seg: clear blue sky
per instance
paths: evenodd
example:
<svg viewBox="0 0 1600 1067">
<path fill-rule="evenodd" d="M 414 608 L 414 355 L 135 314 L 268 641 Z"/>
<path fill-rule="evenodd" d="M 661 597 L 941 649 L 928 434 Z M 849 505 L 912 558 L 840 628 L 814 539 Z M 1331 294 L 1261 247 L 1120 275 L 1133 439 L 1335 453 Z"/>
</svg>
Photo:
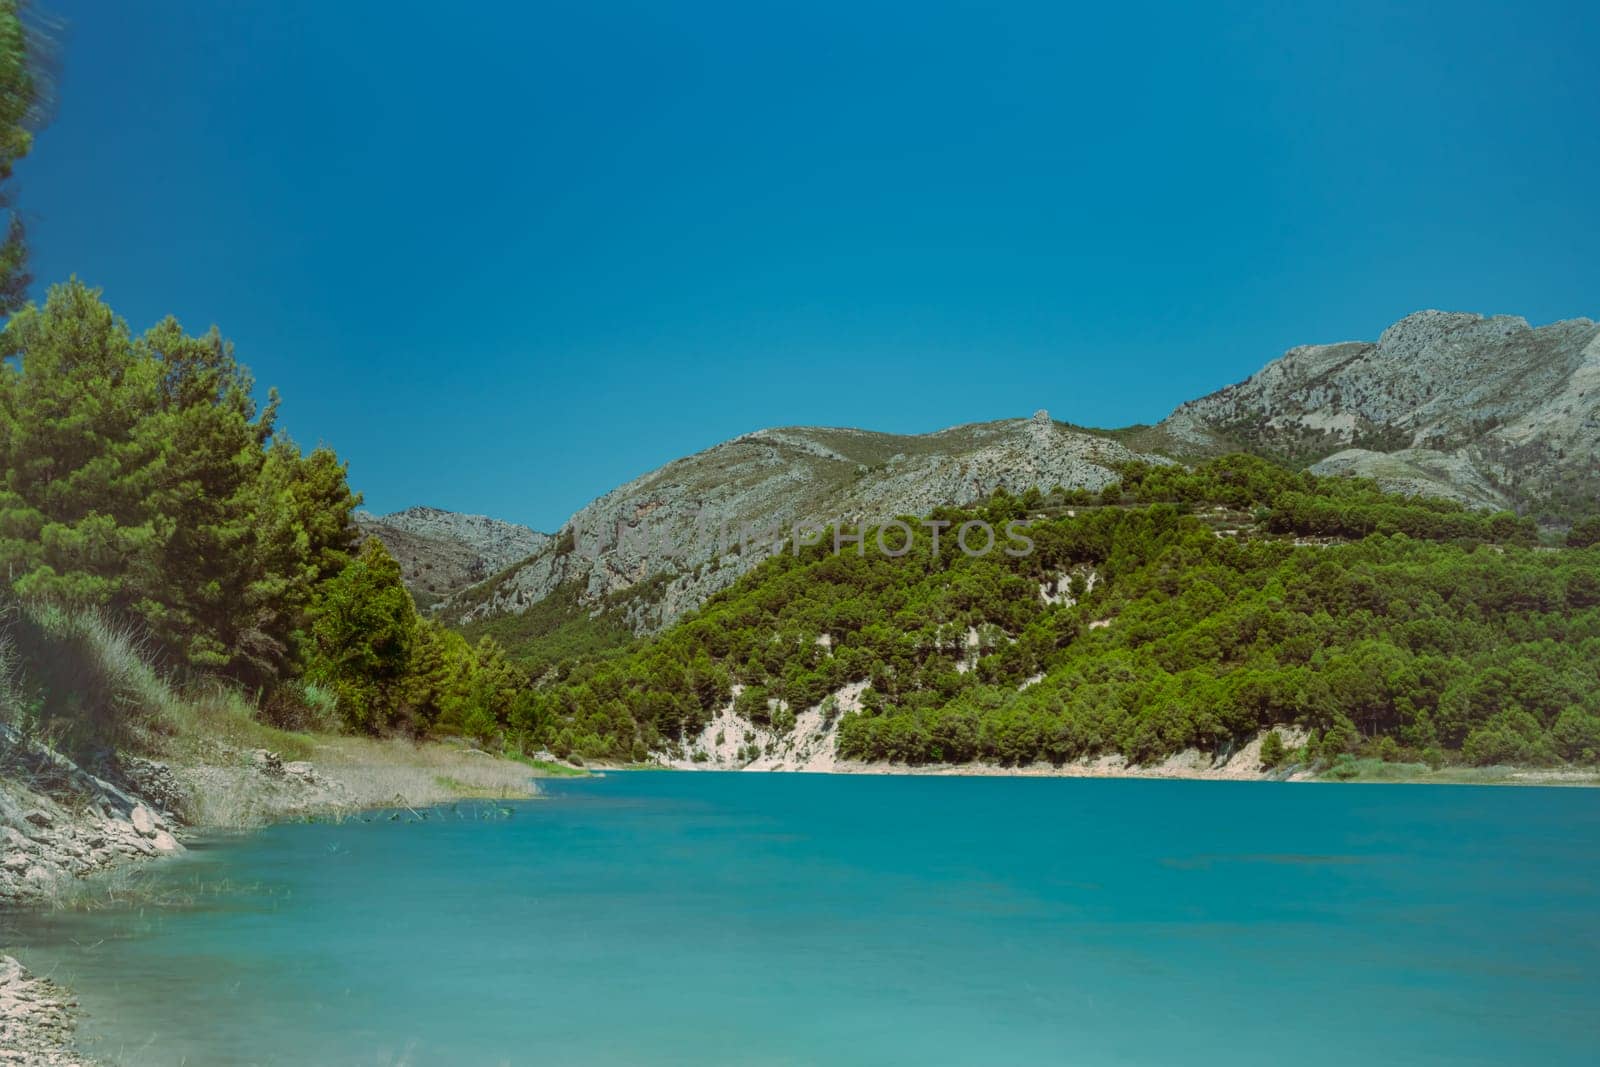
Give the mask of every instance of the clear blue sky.
<svg viewBox="0 0 1600 1067">
<path fill-rule="evenodd" d="M 553 527 L 594 495 L 672 458 L 769 424 L 831 424 L 910 432 L 1049 409 L 1055 417 L 1098 426 L 1157 420 L 1178 402 L 1241 378 L 1292 344 L 1369 337 L 1418 307 L 1520 314 L 1537 323 L 1600 312 L 1600 4 L 1242 4 L 748 3 L 362 3 L 326 0 L 248 4 L 52 2 L 68 23 L 58 115 L 19 174 L 41 285 L 77 272 L 140 330 L 170 311 L 196 331 L 217 322 L 259 378 L 284 392 L 284 425 L 300 442 L 334 444 L 375 511 L 425 503 Z"/>
</svg>

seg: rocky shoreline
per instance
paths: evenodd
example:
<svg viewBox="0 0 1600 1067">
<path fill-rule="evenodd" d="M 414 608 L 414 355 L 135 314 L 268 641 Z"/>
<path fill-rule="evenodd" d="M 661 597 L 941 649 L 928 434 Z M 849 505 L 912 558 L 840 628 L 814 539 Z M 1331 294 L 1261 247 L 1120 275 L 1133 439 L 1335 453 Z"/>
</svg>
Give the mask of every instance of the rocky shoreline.
<svg viewBox="0 0 1600 1067">
<path fill-rule="evenodd" d="M 0 1063 L 35 1065 L 39 1067 L 91 1067 L 92 1063 L 73 1050 L 73 1042 L 76 1026 L 75 1010 L 77 1002 L 69 993 L 49 980 L 32 976 L 12 957 L 0 955 Z"/>
<path fill-rule="evenodd" d="M 176 813 L 166 809 L 176 795 L 166 766 L 129 758 L 119 768 L 127 789 L 89 771 L 7 726 L 0 725 L 0 902 L 0 910 L 46 905 L 56 898 L 66 883 L 124 864 L 182 852 Z M 74 1050 L 76 1000 L 53 982 L 30 974 L 15 958 L 0 955 L 0 1063 L 69 1067 L 91 1063 Z"/>
<path fill-rule="evenodd" d="M 463 748 L 329 737 L 317 743 L 318 766 L 304 760 L 285 760 L 267 749 L 241 750 L 215 745 L 205 763 L 178 766 L 107 752 L 94 772 L 0 723 L 0 911 L 57 906 L 79 880 L 125 866 L 183 853 L 186 827 L 244 829 L 281 819 L 391 805 L 424 806 L 462 796 L 530 796 L 529 768 Z M 30 974 L 17 959 L 0 954 L 0 1063 L 63 1067 L 93 1064 L 75 1048 L 76 1000 L 48 979 Z"/>
<path fill-rule="evenodd" d="M 92 773 L 8 727 L 0 726 L 0 871 L 0 906 L 28 905 L 49 900 L 64 880 L 81 877 L 124 863 L 183 851 L 177 835 L 180 818 L 158 801 L 130 791 L 135 780 L 163 781 L 171 776 L 164 765 L 130 760 L 121 770 L 128 789 Z"/>
</svg>

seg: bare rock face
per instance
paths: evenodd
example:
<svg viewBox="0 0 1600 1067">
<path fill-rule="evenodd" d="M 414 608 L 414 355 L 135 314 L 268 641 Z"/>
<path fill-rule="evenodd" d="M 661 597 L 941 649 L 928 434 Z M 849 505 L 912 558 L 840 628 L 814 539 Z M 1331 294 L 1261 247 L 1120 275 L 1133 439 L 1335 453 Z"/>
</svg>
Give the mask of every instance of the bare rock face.
<svg viewBox="0 0 1600 1067">
<path fill-rule="evenodd" d="M 293 761 L 283 765 L 283 774 L 288 779 L 308 785 L 316 785 L 322 780 L 310 762 L 304 761 Z"/>
<path fill-rule="evenodd" d="M 1600 323 L 1578 318 L 1534 329 L 1522 318 L 1422 311 L 1391 325 L 1377 340 L 1295 348 L 1245 381 L 1179 407 L 1158 428 L 1178 450 L 1202 453 L 1244 449 L 1307 462 L 1316 473 L 1347 473 L 1370 477 L 1391 490 L 1449 497 L 1474 506 L 1538 508 L 1564 496 L 1600 487 Z"/>
<path fill-rule="evenodd" d="M 733 582 L 801 524 L 861 526 L 983 499 L 999 487 L 1017 494 L 1031 487 L 1099 488 L 1117 478 L 1112 466 L 1136 459 L 1168 464 L 1168 458 L 1136 453 L 1114 440 L 1057 424 L 1042 410 L 1031 418 L 962 426 L 932 434 L 904 436 L 845 429 L 794 427 L 754 432 L 659 468 L 597 499 L 574 516 L 555 539 L 514 570 L 446 604 L 446 613 L 463 621 L 525 611 L 561 591 L 579 612 L 617 606 L 636 633 L 659 629 Z"/>
<path fill-rule="evenodd" d="M 116 762 L 115 773 L 132 791 L 169 816 L 181 817 L 187 810 L 190 800 L 187 792 L 167 765 L 151 760 L 130 756 L 120 756 Z"/>
<path fill-rule="evenodd" d="M 283 762 L 279 754 L 266 749 L 255 749 L 250 754 L 250 761 L 252 766 L 261 773 L 269 777 L 281 777 L 284 772 Z"/>
</svg>

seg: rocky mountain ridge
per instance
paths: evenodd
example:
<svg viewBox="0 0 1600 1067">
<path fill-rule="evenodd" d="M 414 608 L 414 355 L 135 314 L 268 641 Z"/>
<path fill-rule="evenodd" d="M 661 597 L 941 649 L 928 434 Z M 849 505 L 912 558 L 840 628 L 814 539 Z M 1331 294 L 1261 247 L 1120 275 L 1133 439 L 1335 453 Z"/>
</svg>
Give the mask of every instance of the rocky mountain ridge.
<svg viewBox="0 0 1600 1067">
<path fill-rule="evenodd" d="M 859 527 L 906 515 L 923 515 L 940 505 L 971 503 L 1000 488 L 1019 493 L 1033 486 L 1098 488 L 1116 480 L 1115 466 L 1137 459 L 1169 464 L 1170 458 L 1137 453 L 1117 441 L 1055 422 L 1043 410 L 1032 417 L 956 427 L 927 435 L 898 435 L 846 429 L 790 427 L 750 433 L 669 464 L 605 494 L 575 514 L 556 538 L 514 569 L 450 601 L 443 609 L 462 623 L 522 611 L 563 592 L 579 610 L 617 610 L 636 633 L 658 629 L 734 581 L 801 525 Z"/>
<path fill-rule="evenodd" d="M 1156 425 L 1098 432 L 1055 422 L 1046 415 L 965 425 L 929 434 L 898 435 L 851 429 L 788 427 L 752 432 L 661 467 L 605 494 L 582 509 L 553 537 L 479 517 L 419 509 L 364 521 L 402 556 L 409 582 L 454 622 L 466 624 L 554 605 L 551 620 L 607 613 L 638 634 L 658 629 L 731 583 L 763 557 L 753 546 L 780 539 L 797 524 L 870 523 L 979 499 L 998 489 L 1101 488 L 1126 461 L 1182 462 L 1233 451 L 1252 452 L 1321 473 L 1370 476 L 1386 489 L 1453 498 L 1474 507 L 1511 508 L 1553 518 L 1593 509 L 1600 494 L 1600 323 L 1578 318 L 1535 328 L 1520 318 L 1422 310 L 1393 324 L 1375 340 L 1295 347 L 1246 380 L 1184 404 Z"/>
<path fill-rule="evenodd" d="M 1169 453 L 1182 455 L 1247 450 L 1310 466 L 1314 472 L 1372 477 L 1388 489 L 1448 497 L 1475 506 L 1557 511 L 1591 502 L 1600 483 L 1600 324 L 1583 317 L 1534 328 L 1523 318 L 1422 310 L 1388 327 L 1376 341 L 1295 347 L 1245 381 L 1180 406 L 1154 429 Z"/>
</svg>

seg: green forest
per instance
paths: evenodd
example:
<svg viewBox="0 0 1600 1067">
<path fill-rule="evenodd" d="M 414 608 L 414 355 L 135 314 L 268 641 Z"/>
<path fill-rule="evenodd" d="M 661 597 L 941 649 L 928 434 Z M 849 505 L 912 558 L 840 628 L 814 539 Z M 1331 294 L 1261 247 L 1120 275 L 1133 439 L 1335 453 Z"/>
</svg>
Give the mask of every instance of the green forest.
<svg viewBox="0 0 1600 1067">
<path fill-rule="evenodd" d="M 800 709 L 822 705 L 848 682 L 868 682 L 861 711 L 842 716 L 838 754 L 849 758 L 920 763 L 980 760 L 1010 765 L 1116 753 L 1147 763 L 1189 746 L 1213 751 L 1275 724 L 1301 724 L 1313 732 L 1304 760 L 1331 763 L 1346 755 L 1479 763 L 1593 762 L 1600 751 L 1600 551 L 1595 522 L 1575 526 L 1565 546 L 1543 546 L 1528 520 L 1380 493 L 1371 483 L 1291 472 L 1258 458 L 1231 455 L 1197 468 L 1133 466 L 1104 493 L 998 495 L 981 508 L 936 512 L 952 523 L 1032 518 L 1032 555 L 966 557 L 947 540 L 895 558 L 818 547 L 769 560 L 695 614 L 625 656 L 568 665 L 537 696 L 530 721 L 514 723 L 563 752 L 628 758 L 699 731 L 740 684 L 739 710 L 782 731 Z"/>
</svg>

